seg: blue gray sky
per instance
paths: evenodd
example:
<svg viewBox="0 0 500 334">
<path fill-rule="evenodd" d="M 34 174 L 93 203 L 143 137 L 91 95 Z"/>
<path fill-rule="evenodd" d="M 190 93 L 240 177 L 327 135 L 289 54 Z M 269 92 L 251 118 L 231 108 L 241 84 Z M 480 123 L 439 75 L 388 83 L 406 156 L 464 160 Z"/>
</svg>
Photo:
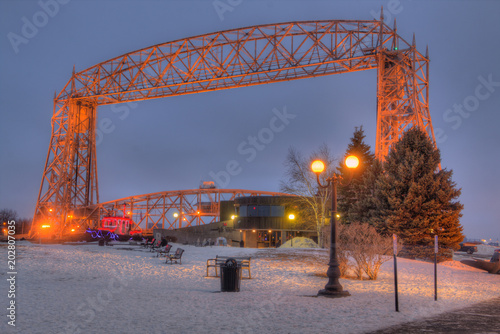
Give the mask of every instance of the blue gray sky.
<svg viewBox="0 0 500 334">
<path fill-rule="evenodd" d="M 152 45 L 206 33 L 260 24 L 308 20 L 378 18 L 381 6 L 385 7 L 385 18 L 391 22 L 396 18 L 400 35 L 409 42 L 415 32 L 418 49 L 423 53 L 429 45 L 430 57 L 430 109 L 444 168 L 453 169 L 455 182 L 462 190 L 461 202 L 465 205 L 462 221 L 466 237 L 498 240 L 500 236 L 499 180 L 497 172 L 500 161 L 499 149 L 500 99 L 500 1 L 397 1 L 292 1 L 210 0 L 206 1 L 48 0 L 1 0 L 0 6 L 0 208 L 12 208 L 25 218 L 33 214 L 49 143 L 54 91 L 59 92 L 70 78 L 74 66 L 79 71 L 116 56 Z M 283 164 L 288 148 L 293 145 L 306 155 L 326 142 L 338 157 L 342 155 L 356 126 L 363 125 L 369 144 L 374 148 L 376 127 L 376 71 L 367 71 L 340 75 L 176 97 L 99 108 L 99 121 L 111 124 L 99 127 L 98 162 L 100 201 L 159 191 L 197 188 L 201 181 L 213 180 L 213 175 L 218 175 L 224 188 L 234 188 L 279 191 L 279 182 L 284 173 Z M 270 126 L 271 119 L 285 110 L 290 116 L 282 130 L 274 133 L 251 154 L 249 137 L 254 137 Z M 222 176 L 233 159 L 242 167 L 239 173 L 227 179 Z M 13 35 L 24 37 L 23 42 L 13 42 Z M 36 23 L 35 29 L 27 27 Z"/>
</svg>

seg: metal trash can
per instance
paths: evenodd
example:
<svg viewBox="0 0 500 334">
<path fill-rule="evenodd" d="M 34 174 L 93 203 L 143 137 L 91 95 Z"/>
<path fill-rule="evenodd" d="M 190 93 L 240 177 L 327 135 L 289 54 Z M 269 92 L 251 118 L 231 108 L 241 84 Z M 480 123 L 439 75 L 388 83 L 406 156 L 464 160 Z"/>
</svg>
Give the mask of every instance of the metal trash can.
<svg viewBox="0 0 500 334">
<path fill-rule="evenodd" d="M 241 272 L 241 265 L 237 263 L 236 259 L 228 258 L 225 263 L 220 265 L 220 269 L 221 291 L 224 292 L 240 292 Z"/>
</svg>

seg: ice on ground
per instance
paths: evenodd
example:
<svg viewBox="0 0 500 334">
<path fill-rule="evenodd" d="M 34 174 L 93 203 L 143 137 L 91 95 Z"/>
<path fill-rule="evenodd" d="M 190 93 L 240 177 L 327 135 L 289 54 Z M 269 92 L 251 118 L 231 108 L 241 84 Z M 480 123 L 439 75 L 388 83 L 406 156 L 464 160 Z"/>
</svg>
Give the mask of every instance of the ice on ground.
<svg viewBox="0 0 500 334">
<path fill-rule="evenodd" d="M 318 244 L 313 241 L 312 239 L 304 237 L 296 237 L 294 238 L 289 240 L 280 246 L 280 248 L 319 248 Z"/>
<path fill-rule="evenodd" d="M 165 265 L 165 258 L 159 258 L 139 246 L 117 243 L 112 247 L 99 247 L 96 243 L 73 245 L 40 245 L 18 242 L 16 252 L 16 328 L 7 325 L 7 269 L 0 271 L 0 303 L 4 319 L 0 325 L 0 333 L 57 333 L 145 333 L 152 334 L 177 333 L 274 333 L 362 333 L 456 309 L 500 295 L 500 276 L 446 265 L 438 264 L 438 301 L 434 301 L 434 264 L 398 258 L 399 304 L 400 312 L 394 312 L 393 261 L 382 264 L 378 281 L 339 280 L 345 289 L 351 293 L 350 297 L 338 299 L 314 297 L 327 283 L 325 276 L 329 256 L 327 249 L 258 249 L 223 247 L 196 247 L 187 245 L 173 244 L 173 252 L 179 247 L 185 249 L 181 265 Z M 243 279 L 239 293 L 220 293 L 220 278 L 206 278 L 206 261 L 216 255 L 235 256 L 251 256 L 252 279 Z M 7 247 L 0 247 L 1 256 L 7 257 Z"/>
</svg>

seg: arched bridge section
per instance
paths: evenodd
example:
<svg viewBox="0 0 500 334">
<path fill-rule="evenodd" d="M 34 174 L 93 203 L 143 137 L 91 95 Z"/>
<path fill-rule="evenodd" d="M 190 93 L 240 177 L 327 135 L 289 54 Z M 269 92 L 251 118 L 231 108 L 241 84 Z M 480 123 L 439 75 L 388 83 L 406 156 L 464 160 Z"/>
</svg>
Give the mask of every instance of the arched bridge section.
<svg viewBox="0 0 500 334">
<path fill-rule="evenodd" d="M 390 147 L 407 128 L 419 126 L 435 143 L 428 103 L 428 54 L 423 55 L 416 48 L 415 40 L 410 44 L 398 35 L 396 27 L 390 28 L 382 19 L 370 21 L 337 20 L 293 22 L 255 26 L 212 33 L 169 42 L 125 54 L 79 72 L 75 72 L 62 91 L 55 96 L 52 123 L 52 134 L 34 217 L 34 228 L 48 220 L 61 232 L 68 227 L 68 212 L 78 211 L 84 217 L 99 200 L 96 155 L 96 123 L 98 106 L 119 103 L 263 84 L 365 70 L 376 69 L 378 74 L 377 89 L 377 123 L 376 156 L 383 160 Z"/>
<path fill-rule="evenodd" d="M 291 196 L 285 193 L 239 189 L 199 189 L 169 191 L 133 196 L 101 203 L 95 206 L 88 216 L 82 220 L 90 222 L 88 227 L 94 228 L 98 227 L 98 222 L 105 216 L 127 216 L 133 219 L 134 224 L 131 228 L 149 232 L 154 228 L 160 228 L 171 229 L 201 225 L 218 221 L 232 219 L 221 206 L 224 201 L 234 202 L 235 198 L 250 196 Z M 85 222 L 76 218 L 72 220 L 72 228 Z M 220 216 L 225 212 L 227 216 Z"/>
</svg>

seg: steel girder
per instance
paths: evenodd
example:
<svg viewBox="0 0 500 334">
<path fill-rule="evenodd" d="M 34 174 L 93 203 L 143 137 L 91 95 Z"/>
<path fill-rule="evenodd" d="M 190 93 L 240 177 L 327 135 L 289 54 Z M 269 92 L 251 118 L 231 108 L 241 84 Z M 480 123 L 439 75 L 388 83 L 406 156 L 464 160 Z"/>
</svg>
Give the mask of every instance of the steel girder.
<svg viewBox="0 0 500 334">
<path fill-rule="evenodd" d="M 356 21 L 340 20 L 293 22 L 255 26 L 206 34 L 157 45 L 122 55 L 72 75 L 71 79 L 55 98 L 51 140 L 39 193 L 32 232 L 37 231 L 40 224 L 48 221 L 62 234 L 70 218 L 86 216 L 99 201 L 95 152 L 95 127 L 98 105 L 119 103 L 255 85 L 378 68 L 376 157 L 383 159 L 394 141 L 409 127 L 420 126 L 435 143 L 428 105 L 428 55 L 424 56 L 417 51 L 415 43 L 409 44 L 398 35 L 395 28 L 388 27 L 382 19 L 371 21 Z"/>
<path fill-rule="evenodd" d="M 252 196 L 292 196 L 285 193 L 238 189 L 192 189 L 188 190 L 167 191 L 128 197 L 111 201 L 100 203 L 94 206 L 87 216 L 75 221 L 74 225 L 85 226 L 86 222 L 93 220 L 93 224 L 86 226 L 93 227 L 98 227 L 98 222 L 105 216 L 127 216 L 133 219 L 132 229 L 150 231 L 154 228 L 172 229 L 200 225 L 213 222 L 220 221 L 220 201 L 234 201 L 237 197 Z"/>
</svg>

